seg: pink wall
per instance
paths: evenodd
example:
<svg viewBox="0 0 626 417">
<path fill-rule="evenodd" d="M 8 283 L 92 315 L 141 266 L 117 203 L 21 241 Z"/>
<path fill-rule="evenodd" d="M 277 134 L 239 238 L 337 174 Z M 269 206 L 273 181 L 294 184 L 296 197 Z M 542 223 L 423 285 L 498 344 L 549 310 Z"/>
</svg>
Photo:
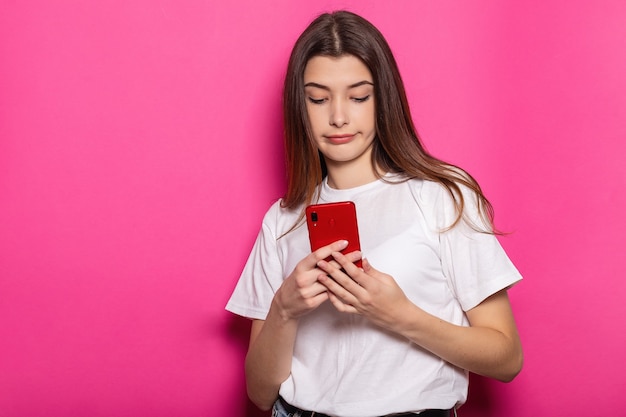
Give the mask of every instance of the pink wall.
<svg viewBox="0 0 626 417">
<path fill-rule="evenodd" d="M 477 177 L 493 201 L 500 227 L 515 232 L 501 241 L 526 278 L 511 294 L 526 352 L 525 370 L 508 386 L 476 377 L 463 416 L 600 415 L 621 410 L 625 383 L 626 257 L 623 252 L 626 169 L 622 160 L 626 152 L 626 6 L 623 1 L 435 2 L 310 1 L 308 5 L 287 0 L 214 2 L 187 0 L 83 2 L 5 1 L 0 8 L 0 416 L 261 416 L 245 400 L 242 365 L 248 325 L 222 310 L 246 258 L 266 208 L 283 191 L 279 90 L 289 49 L 304 26 L 321 11 L 347 7 L 364 15 L 379 27 L 393 46 L 406 82 L 416 122 L 431 151 L 465 167 Z"/>
</svg>

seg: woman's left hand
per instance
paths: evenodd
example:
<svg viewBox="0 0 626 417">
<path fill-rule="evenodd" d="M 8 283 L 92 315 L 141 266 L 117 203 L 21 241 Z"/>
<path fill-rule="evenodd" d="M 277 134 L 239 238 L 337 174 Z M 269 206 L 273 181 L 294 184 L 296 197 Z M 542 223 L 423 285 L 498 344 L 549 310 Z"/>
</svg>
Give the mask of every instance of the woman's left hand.
<svg viewBox="0 0 626 417">
<path fill-rule="evenodd" d="M 360 257 L 360 253 L 356 252 L 346 255 L 339 252 L 333 252 L 332 256 L 338 265 L 333 262 L 319 261 L 317 266 L 328 275 L 318 276 L 318 281 L 327 287 L 330 301 L 337 310 L 341 312 L 360 314 L 368 318 L 377 325 L 393 330 L 392 326 L 398 322 L 396 318 L 412 304 L 392 277 L 373 268 L 367 259 L 362 259 L 362 269 L 356 266 L 353 262 Z"/>
<path fill-rule="evenodd" d="M 513 379 L 521 369 L 523 361 L 522 349 L 506 290 L 502 290 L 490 296 L 466 313 L 470 326 L 452 324 L 426 312 L 410 301 L 392 277 L 373 268 L 365 258 L 362 262 L 363 270 L 351 263 L 361 258 L 360 253 L 355 252 L 344 255 L 334 251 L 332 262 L 318 261 L 318 268 L 329 275 L 320 275 L 317 280 L 328 289 L 329 299 L 337 310 L 341 312 L 361 314 L 376 324 L 402 336 L 449 362 L 459 367 L 481 375 L 507 382 Z"/>
</svg>

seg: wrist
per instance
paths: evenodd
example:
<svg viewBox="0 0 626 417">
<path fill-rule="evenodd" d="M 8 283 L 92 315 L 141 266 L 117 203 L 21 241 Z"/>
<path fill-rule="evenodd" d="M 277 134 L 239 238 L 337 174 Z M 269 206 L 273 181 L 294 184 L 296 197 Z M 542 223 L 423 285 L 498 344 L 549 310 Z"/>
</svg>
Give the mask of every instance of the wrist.
<svg viewBox="0 0 626 417">
<path fill-rule="evenodd" d="M 297 322 L 297 318 L 292 315 L 289 309 L 284 307 L 280 301 L 276 296 L 273 300 L 268 313 L 268 319 L 271 315 L 278 323 L 285 325 L 292 322 Z"/>
<path fill-rule="evenodd" d="M 423 327 L 424 318 L 427 313 L 416 305 L 409 301 L 408 301 L 406 306 L 398 310 L 402 313 L 397 315 L 397 319 L 393 321 L 393 324 L 391 330 L 396 333 L 413 341 L 421 328 Z"/>
</svg>

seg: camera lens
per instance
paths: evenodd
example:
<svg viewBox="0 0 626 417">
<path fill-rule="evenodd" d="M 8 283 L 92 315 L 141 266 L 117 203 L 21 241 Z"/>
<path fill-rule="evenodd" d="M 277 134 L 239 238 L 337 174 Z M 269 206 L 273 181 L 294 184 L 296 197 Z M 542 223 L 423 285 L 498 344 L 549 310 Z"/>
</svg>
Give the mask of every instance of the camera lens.
<svg viewBox="0 0 626 417">
<path fill-rule="evenodd" d="M 318 220 L 318 216 L 316 212 L 312 212 L 311 215 L 311 219 L 313 222 L 317 222 Z"/>
</svg>

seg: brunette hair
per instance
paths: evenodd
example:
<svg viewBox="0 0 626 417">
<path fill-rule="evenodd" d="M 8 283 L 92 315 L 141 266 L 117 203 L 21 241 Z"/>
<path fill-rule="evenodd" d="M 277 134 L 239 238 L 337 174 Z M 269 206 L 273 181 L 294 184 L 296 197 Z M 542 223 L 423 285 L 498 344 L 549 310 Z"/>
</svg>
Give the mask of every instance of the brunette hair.
<svg viewBox="0 0 626 417">
<path fill-rule="evenodd" d="M 309 60 L 316 56 L 340 57 L 347 54 L 357 57 L 366 65 L 373 76 L 376 120 L 376 137 L 373 144 L 372 164 L 382 172 L 401 173 L 407 179 L 415 178 L 437 182 L 444 186 L 453 199 L 457 213 L 456 219 L 447 229 L 454 227 L 464 216 L 465 201 L 459 185 L 465 186 L 474 192 L 481 219 L 481 225 L 469 222 L 476 230 L 493 233 L 493 209 L 475 179 L 462 169 L 438 159 L 429 154 L 421 142 L 413 123 L 404 87 L 396 62 L 389 46 L 381 33 L 369 22 L 356 14 L 346 11 L 321 14 L 306 29 L 297 40 L 290 56 L 283 91 L 284 134 L 288 184 L 286 193 L 281 202 L 283 208 L 295 209 L 304 204 L 312 203 L 319 185 L 326 174 L 326 167 L 313 139 L 307 113 L 304 83 L 304 70 Z M 374 169 L 378 176 L 378 169 Z"/>
</svg>

